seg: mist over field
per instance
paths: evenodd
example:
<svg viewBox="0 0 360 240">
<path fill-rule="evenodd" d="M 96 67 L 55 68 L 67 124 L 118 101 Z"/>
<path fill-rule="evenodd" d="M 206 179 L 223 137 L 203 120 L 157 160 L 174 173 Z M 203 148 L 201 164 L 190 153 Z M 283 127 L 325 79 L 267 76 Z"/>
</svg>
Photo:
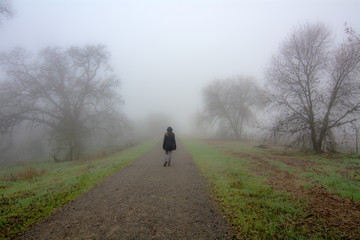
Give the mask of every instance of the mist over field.
<svg viewBox="0 0 360 240">
<path fill-rule="evenodd" d="M 116 141 L 104 140 L 100 142 L 123 143 L 130 139 L 157 136 L 161 139 L 167 127 L 171 125 L 177 135 L 199 135 L 207 132 L 214 134 L 211 124 L 204 130 L 204 124 L 198 119 L 204 108 L 204 89 L 217 80 L 250 78 L 261 89 L 266 83 L 265 70 L 270 62 L 272 55 L 277 53 L 280 45 L 296 27 L 309 23 L 322 23 L 332 31 L 336 43 L 341 43 L 348 38 L 345 32 L 346 25 L 350 27 L 356 32 L 360 32 L 360 2 L 355 0 L 309 1 L 262 0 L 216 1 L 197 0 L 193 1 L 113 1 L 59 0 L 55 1 L 35 0 L 1 1 L 10 4 L 13 12 L 11 17 L 2 17 L 0 29 L 0 52 L 8 54 L 19 47 L 34 56 L 35 64 L 37 54 L 47 48 L 58 48 L 61 53 L 66 54 L 71 47 L 77 47 L 67 57 L 84 56 L 82 52 L 87 46 L 104 46 L 97 49 L 100 54 L 108 54 L 109 58 L 103 59 L 105 65 L 102 71 L 120 82 L 114 86 L 115 94 L 122 100 L 107 99 L 117 113 L 111 116 L 112 125 L 118 118 L 122 128 L 109 131 L 120 136 Z M 23 161 L 40 157 L 39 152 L 47 152 L 54 140 L 48 129 L 39 125 L 38 123 L 18 123 L 20 127 L 13 134 L 14 140 L 2 139 L 2 146 L 22 146 Z M 267 114 L 261 113 L 260 103 L 255 110 L 260 112 L 257 121 L 251 128 L 257 128 L 260 121 L 266 121 Z M 99 139 L 106 139 L 107 134 L 102 133 L 96 140 L 89 141 L 88 146 L 95 147 Z M 8 78 L 4 66 L 0 72 L 1 82 Z M 56 153 L 63 154 L 65 148 L 57 146 Z M 41 146 L 32 146 L 33 141 L 45 143 Z M 26 140 L 21 136 L 25 131 L 30 137 Z M 49 58 L 60 52 L 47 53 Z M 93 126 L 101 120 L 92 121 Z M 258 91 L 252 98 L 257 99 Z M 113 72 L 107 72 L 111 66 Z"/>
<path fill-rule="evenodd" d="M 0 239 L 337 239 L 359 239 L 360 233 L 360 15 L 360 0 L 0 0 Z"/>
</svg>

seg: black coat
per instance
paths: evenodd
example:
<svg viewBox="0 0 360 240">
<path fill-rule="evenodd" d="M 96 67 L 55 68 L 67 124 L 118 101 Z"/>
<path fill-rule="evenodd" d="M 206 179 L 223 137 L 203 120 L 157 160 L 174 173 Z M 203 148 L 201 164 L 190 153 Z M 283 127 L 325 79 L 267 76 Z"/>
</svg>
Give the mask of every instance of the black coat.
<svg viewBox="0 0 360 240">
<path fill-rule="evenodd" d="M 171 133 L 168 132 L 164 135 L 163 148 L 165 151 L 169 151 L 176 150 L 176 145 L 175 134 L 171 132 Z"/>
</svg>

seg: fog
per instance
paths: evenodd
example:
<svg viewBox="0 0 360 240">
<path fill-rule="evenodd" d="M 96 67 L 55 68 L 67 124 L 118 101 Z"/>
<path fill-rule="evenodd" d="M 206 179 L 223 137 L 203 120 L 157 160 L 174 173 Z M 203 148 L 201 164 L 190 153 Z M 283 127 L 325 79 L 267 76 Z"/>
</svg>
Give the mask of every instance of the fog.
<svg viewBox="0 0 360 240">
<path fill-rule="evenodd" d="M 253 76 L 261 83 L 264 77 L 263 70 L 272 54 L 276 51 L 280 43 L 292 28 L 307 21 L 321 21 L 330 26 L 340 39 L 344 38 L 344 22 L 358 30 L 360 21 L 360 2 L 356 0 L 350 1 L 339 0 L 329 1 L 244 1 L 111 1 L 59 0 L 55 1 L 35 0 L 20 0 L 12 2 L 16 15 L 1 25 L 0 52 L 7 51 L 19 46 L 34 52 L 49 46 L 69 47 L 91 44 L 105 44 L 112 57 L 112 65 L 116 74 L 121 80 L 121 94 L 125 101 L 123 111 L 132 120 L 146 120 L 147 116 L 156 113 L 169 115 L 173 121 L 169 123 L 179 132 L 190 131 L 189 122 L 192 116 L 201 109 L 201 89 L 215 78 L 225 78 L 230 76 L 245 75 Z"/>
<path fill-rule="evenodd" d="M 53 0 L 16 0 L 10 1 L 15 15 L 8 19 L 1 19 L 0 32 L 0 52 L 7 53 L 15 48 L 20 47 L 34 54 L 48 47 L 58 47 L 64 50 L 74 46 L 79 47 L 103 45 L 111 56 L 109 63 L 120 82 L 119 94 L 124 101 L 121 111 L 126 117 L 127 130 L 122 131 L 124 143 L 127 139 L 154 136 L 161 137 L 168 125 L 172 126 L 177 135 L 202 134 L 206 132 L 195 124 L 195 116 L 203 109 L 202 90 L 216 79 L 236 78 L 238 76 L 250 76 L 261 86 L 265 83 L 264 71 L 273 54 L 277 52 L 281 43 L 295 27 L 310 22 L 321 22 L 327 25 L 335 35 L 336 41 L 341 42 L 347 38 L 345 31 L 345 24 L 360 33 L 360 2 L 356 0 L 335 0 L 313 1 L 308 0 L 278 1 L 271 0 L 207 1 L 198 0 L 172 1 L 147 1 Z M 18 146 L 11 151 L 18 152 L 17 148 L 25 149 L 28 141 L 43 142 L 47 150 L 44 130 L 38 127 L 38 133 L 33 129 L 19 128 L 13 134 L 13 144 Z M 24 152 L 25 158 L 36 158 L 41 151 L 35 150 L 33 155 Z M 21 138 L 24 132 L 29 135 L 26 140 Z M 5 72 L 0 72 L 1 79 L 5 79 Z"/>
</svg>

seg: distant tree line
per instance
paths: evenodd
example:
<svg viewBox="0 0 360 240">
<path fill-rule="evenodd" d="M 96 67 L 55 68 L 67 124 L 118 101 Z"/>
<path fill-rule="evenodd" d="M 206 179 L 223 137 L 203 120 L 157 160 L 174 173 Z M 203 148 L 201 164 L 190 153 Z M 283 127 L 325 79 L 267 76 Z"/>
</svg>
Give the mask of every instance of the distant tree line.
<svg viewBox="0 0 360 240">
<path fill-rule="evenodd" d="M 345 135 L 358 128 L 360 103 L 360 36 L 347 25 L 345 29 L 348 39 L 340 44 L 336 44 L 330 30 L 321 23 L 312 24 L 308 23 L 296 28 L 281 44 L 278 51 L 271 59 L 265 71 L 266 83 L 264 87 L 259 86 L 252 76 L 240 76 L 224 79 L 216 79 L 205 87 L 202 93 L 204 106 L 197 119 L 200 127 L 213 129 L 218 136 L 243 139 L 250 129 L 260 128 L 276 139 L 283 139 L 290 144 L 306 146 L 318 153 L 328 150 L 336 150 L 339 133 Z M 55 161 L 59 161 L 79 159 L 88 148 L 97 144 L 108 145 L 115 145 L 129 128 L 130 123 L 119 109 L 123 102 L 118 90 L 120 80 L 113 74 L 109 63 L 110 55 L 104 46 L 71 47 L 67 49 L 55 48 L 45 48 L 35 54 L 19 48 L 0 55 L 0 67 L 3 71 L 0 80 L 0 158 L 13 147 L 13 135 L 21 136 L 21 129 L 41 129 L 37 132 L 46 137 L 49 152 Z M 39 144 L 31 136 L 29 146 L 36 151 L 41 151 Z M 7 8 L 12 13 L 7 1 L 0 1 L 0 9 Z M 160 123 L 159 118 L 150 117 L 148 121 Z M 262 123 L 261 114 L 267 118 L 268 124 Z M 1 10 L 0 15 L 5 13 Z"/>
<path fill-rule="evenodd" d="M 203 126 L 204 122 L 216 128 L 224 135 L 242 139 L 244 125 L 251 126 L 251 120 L 256 119 L 257 111 L 266 105 L 266 116 L 272 117 L 272 124 L 266 128 L 275 138 L 285 138 L 292 143 L 298 144 L 309 145 L 315 152 L 320 153 L 325 150 L 336 150 L 336 133 L 342 132 L 344 134 L 357 127 L 359 118 L 360 100 L 360 37 L 353 29 L 346 27 L 348 39 L 341 44 L 335 44 L 330 30 L 323 23 L 307 24 L 297 27 L 281 44 L 278 53 L 273 56 L 266 70 L 266 85 L 262 90 L 251 80 L 245 81 L 244 76 L 237 79 L 216 80 L 203 89 L 204 110 L 199 114 L 199 123 Z"/>
</svg>

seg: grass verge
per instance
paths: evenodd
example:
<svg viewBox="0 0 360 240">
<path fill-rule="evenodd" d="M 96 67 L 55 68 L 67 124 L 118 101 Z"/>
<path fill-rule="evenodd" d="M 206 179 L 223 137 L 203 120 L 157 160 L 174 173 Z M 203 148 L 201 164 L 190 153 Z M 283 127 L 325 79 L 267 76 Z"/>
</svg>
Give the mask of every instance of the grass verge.
<svg viewBox="0 0 360 240">
<path fill-rule="evenodd" d="M 186 146 L 204 176 L 210 180 L 214 197 L 221 207 L 221 210 L 229 220 L 231 222 L 238 239 L 297 239 L 306 238 L 307 234 L 303 229 L 297 229 L 294 223 L 296 219 L 303 216 L 305 204 L 288 194 L 281 192 L 277 192 L 265 184 L 266 176 L 260 177 L 255 175 L 249 170 L 250 166 L 249 160 L 245 158 L 240 158 L 230 155 L 210 146 L 205 145 L 193 140 L 183 140 Z"/>
<path fill-rule="evenodd" d="M 12 167 L 0 170 L 0 239 L 5 239 L 12 238 L 28 229 L 28 227 L 54 212 L 58 208 L 75 199 L 85 192 L 89 191 L 94 186 L 120 169 L 128 165 L 155 146 L 156 141 L 150 141 L 131 148 L 103 157 L 85 161 L 79 161 L 55 163 L 56 162 L 35 163 L 24 166 Z"/>
<path fill-rule="evenodd" d="M 286 152 L 276 147 L 261 145 L 254 143 L 225 140 L 185 140 L 185 144 L 202 172 L 210 181 L 212 185 L 212 193 L 220 205 L 221 210 L 231 223 L 238 239 L 354 239 L 358 239 L 360 231 L 360 217 L 359 202 L 360 184 L 359 180 L 360 166 L 359 156 L 343 155 L 317 155 L 294 152 Z"/>
</svg>

